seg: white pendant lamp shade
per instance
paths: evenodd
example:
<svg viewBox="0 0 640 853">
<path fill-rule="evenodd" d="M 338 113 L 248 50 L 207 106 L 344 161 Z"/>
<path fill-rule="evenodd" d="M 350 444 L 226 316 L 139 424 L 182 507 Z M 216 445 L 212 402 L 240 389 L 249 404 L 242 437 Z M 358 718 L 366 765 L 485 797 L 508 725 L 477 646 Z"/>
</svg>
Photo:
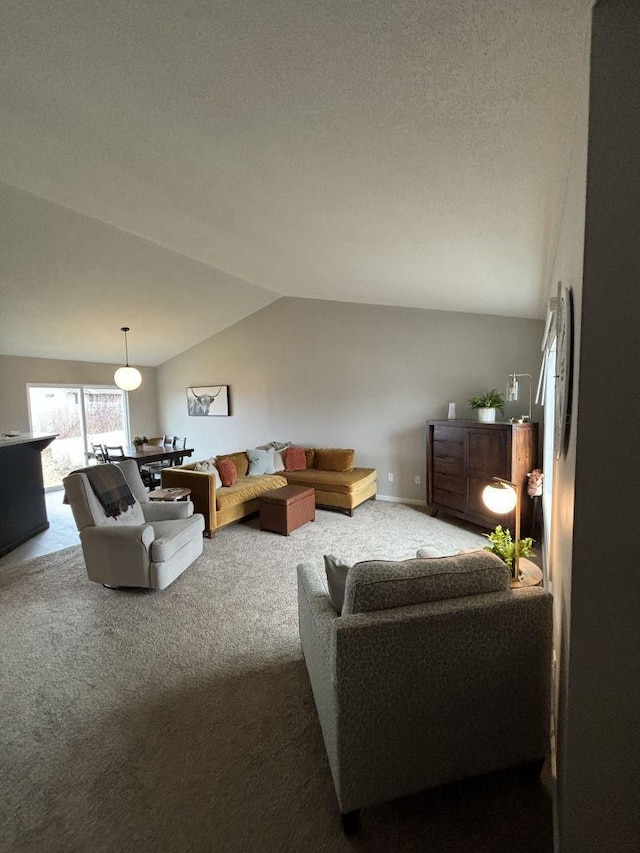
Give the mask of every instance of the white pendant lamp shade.
<svg viewBox="0 0 640 853">
<path fill-rule="evenodd" d="M 140 385 L 142 381 L 141 373 L 135 368 L 128 365 L 128 352 L 127 333 L 130 327 L 122 327 L 121 330 L 125 336 L 125 345 L 126 365 L 117 369 L 114 375 L 114 381 L 119 388 L 125 391 L 131 391 L 137 389 Z"/>
<path fill-rule="evenodd" d="M 118 368 L 115 372 L 114 377 L 116 385 L 121 389 L 127 391 L 131 391 L 136 389 L 140 386 L 142 379 L 140 372 L 135 368 L 128 366 Z"/>
<path fill-rule="evenodd" d="M 485 487 L 482 494 L 483 501 L 488 508 L 493 512 L 497 514 L 505 514 L 510 512 L 515 508 L 517 501 L 517 494 L 516 489 L 502 482 L 496 482 Z"/>
</svg>

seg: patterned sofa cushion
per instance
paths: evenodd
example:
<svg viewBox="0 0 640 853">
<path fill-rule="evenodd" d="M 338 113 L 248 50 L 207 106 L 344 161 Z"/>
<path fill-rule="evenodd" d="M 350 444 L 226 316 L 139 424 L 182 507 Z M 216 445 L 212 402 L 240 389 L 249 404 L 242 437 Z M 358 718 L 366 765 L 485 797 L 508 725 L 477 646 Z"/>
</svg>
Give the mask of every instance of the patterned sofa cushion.
<svg viewBox="0 0 640 853">
<path fill-rule="evenodd" d="M 506 590 L 510 589 L 510 570 L 496 555 L 483 550 L 446 557 L 427 559 L 411 559 L 403 561 L 368 561 L 355 564 L 348 574 L 345 587 L 345 597 L 342 615 L 388 609 L 446 599 Z"/>
</svg>

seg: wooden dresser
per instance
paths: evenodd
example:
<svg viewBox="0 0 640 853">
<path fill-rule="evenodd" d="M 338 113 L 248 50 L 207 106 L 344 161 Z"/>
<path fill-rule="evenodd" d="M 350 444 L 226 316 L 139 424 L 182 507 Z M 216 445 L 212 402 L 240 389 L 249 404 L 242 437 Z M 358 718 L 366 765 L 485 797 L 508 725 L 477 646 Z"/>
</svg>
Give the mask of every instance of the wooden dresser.
<svg viewBox="0 0 640 853">
<path fill-rule="evenodd" d="M 482 502 L 482 490 L 496 476 L 521 485 L 521 536 L 531 535 L 533 501 L 527 495 L 527 474 L 536 467 L 538 439 L 538 423 L 484 422 L 473 420 L 433 420 L 427 422 L 427 504 L 434 512 L 440 510 L 491 530 L 498 524 L 514 532 L 515 512 L 502 516 L 492 515 Z"/>
</svg>

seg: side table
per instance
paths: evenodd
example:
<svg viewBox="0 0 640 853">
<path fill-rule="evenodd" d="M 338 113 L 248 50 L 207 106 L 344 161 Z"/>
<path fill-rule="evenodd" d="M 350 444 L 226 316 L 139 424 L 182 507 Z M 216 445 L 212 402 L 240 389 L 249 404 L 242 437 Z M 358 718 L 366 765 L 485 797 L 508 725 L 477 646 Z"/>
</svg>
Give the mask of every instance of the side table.
<svg viewBox="0 0 640 853">
<path fill-rule="evenodd" d="M 542 570 L 531 561 L 521 557 L 519 563 L 520 580 L 511 580 L 511 589 L 533 586 L 542 586 L 543 576 Z"/>
<path fill-rule="evenodd" d="M 158 488 L 148 493 L 149 500 L 160 501 L 177 501 L 185 499 L 191 494 L 191 489 L 182 487 L 173 487 L 169 488 Z"/>
</svg>

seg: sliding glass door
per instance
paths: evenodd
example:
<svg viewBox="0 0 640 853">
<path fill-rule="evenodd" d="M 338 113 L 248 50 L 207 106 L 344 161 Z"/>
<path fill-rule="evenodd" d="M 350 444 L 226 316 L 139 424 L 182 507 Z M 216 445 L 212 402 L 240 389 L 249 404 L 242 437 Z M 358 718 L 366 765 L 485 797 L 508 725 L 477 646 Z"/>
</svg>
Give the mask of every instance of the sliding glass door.
<svg viewBox="0 0 640 853">
<path fill-rule="evenodd" d="M 54 386 L 28 385 L 28 391 L 31 431 L 57 433 L 58 437 L 42 454 L 42 458 L 45 489 L 61 488 L 63 477 L 71 471 L 87 464 L 86 453 L 91 450 L 91 443 L 115 445 L 128 444 L 128 426 L 126 393 L 115 387 L 87 386 Z"/>
</svg>

